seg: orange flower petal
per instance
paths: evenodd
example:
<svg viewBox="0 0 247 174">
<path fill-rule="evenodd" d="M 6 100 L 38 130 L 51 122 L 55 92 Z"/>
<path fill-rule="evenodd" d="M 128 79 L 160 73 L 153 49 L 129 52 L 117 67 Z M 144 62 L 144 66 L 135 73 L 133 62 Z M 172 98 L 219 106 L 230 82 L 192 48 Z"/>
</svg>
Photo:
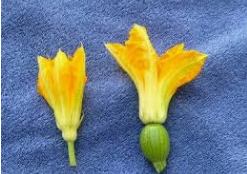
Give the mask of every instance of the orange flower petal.
<svg viewBox="0 0 247 174">
<path fill-rule="evenodd" d="M 52 60 L 47 59 L 40 56 L 38 57 L 39 71 L 38 80 L 37 84 L 39 93 L 45 98 L 54 111 L 57 125 L 59 129 L 66 133 L 62 134 L 68 136 L 71 128 L 74 133 L 80 124 L 81 120 L 81 113 L 82 103 L 84 88 L 86 82 L 85 63 L 85 55 L 83 47 L 79 47 L 74 53 L 73 57 L 68 57 L 63 51 L 59 50 L 55 58 Z M 75 133 L 72 134 L 75 135 Z"/>
<path fill-rule="evenodd" d="M 53 68 L 54 70 L 54 64 L 53 60 L 47 59 L 41 56 L 39 56 L 38 59 L 39 70 L 37 86 L 38 86 L 38 90 L 39 94 L 43 96 L 51 107 L 52 107 L 53 109 L 57 102 L 57 96 L 56 88 L 54 83 L 54 74 Z M 54 84 L 54 85 L 50 85 L 53 84 Z"/>
<path fill-rule="evenodd" d="M 206 59 L 207 55 L 194 50 L 184 51 L 184 44 L 179 44 L 169 49 L 166 53 L 159 57 L 153 47 L 147 34 L 145 27 L 134 25 L 130 32 L 129 40 L 126 41 L 124 46 L 118 43 L 106 44 L 106 46 L 109 51 L 115 58 L 119 64 L 130 76 L 134 82 L 137 88 L 139 96 L 139 116 L 143 123 L 155 122 L 162 123 L 165 121 L 170 99 L 178 87 L 194 79 L 199 73 Z"/>
<path fill-rule="evenodd" d="M 106 46 L 109 51 L 114 57 L 120 65 L 131 77 L 134 82 L 138 88 L 140 84 L 144 85 L 144 78 L 146 71 L 151 67 L 149 66 L 153 63 L 154 65 L 157 59 L 157 54 L 152 45 L 147 34 L 146 28 L 138 25 L 134 25 L 129 34 L 129 40 L 125 41 L 125 45 L 123 45 L 116 43 L 112 43 L 106 44 Z"/>
<path fill-rule="evenodd" d="M 169 95 L 173 95 L 177 88 L 189 82 L 195 78 L 199 73 L 206 59 L 207 55 L 194 50 L 184 51 L 181 52 L 181 48 L 179 52 L 174 52 L 167 57 L 166 59 L 160 59 L 158 62 L 159 79 L 163 86 L 164 85 L 169 86 Z"/>
<path fill-rule="evenodd" d="M 182 43 L 177 45 L 176 45 L 167 50 L 164 54 L 160 56 L 160 59 L 164 59 L 169 57 L 174 56 L 177 54 L 179 54 L 183 52 L 184 48 L 184 44 Z"/>
</svg>

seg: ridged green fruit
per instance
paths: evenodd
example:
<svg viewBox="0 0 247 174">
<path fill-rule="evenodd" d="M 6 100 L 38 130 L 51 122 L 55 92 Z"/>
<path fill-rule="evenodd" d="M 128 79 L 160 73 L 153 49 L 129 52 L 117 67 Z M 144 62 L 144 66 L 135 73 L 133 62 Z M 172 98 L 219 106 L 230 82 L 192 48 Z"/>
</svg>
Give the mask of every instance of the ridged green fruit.
<svg viewBox="0 0 247 174">
<path fill-rule="evenodd" d="M 142 130 L 140 137 L 140 141 L 141 149 L 145 157 L 150 161 L 151 161 L 157 173 L 160 173 L 165 169 L 166 165 L 166 160 L 168 156 L 170 148 L 169 136 L 168 135 L 167 131 L 163 125 L 159 124 L 147 124 Z"/>
</svg>

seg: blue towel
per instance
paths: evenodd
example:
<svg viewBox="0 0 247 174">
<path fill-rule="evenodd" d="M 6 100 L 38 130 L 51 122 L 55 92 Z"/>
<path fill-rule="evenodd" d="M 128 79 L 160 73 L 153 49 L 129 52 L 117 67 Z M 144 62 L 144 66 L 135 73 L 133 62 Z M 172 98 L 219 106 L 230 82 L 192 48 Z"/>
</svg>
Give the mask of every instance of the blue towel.
<svg viewBox="0 0 247 174">
<path fill-rule="evenodd" d="M 138 98 L 136 90 L 130 78 L 118 65 L 102 44 L 108 42 L 122 42 L 127 39 L 129 31 L 134 23 L 146 26 L 152 42 L 158 53 L 161 54 L 173 45 L 184 42 L 186 49 L 196 49 L 209 55 L 203 70 L 195 80 L 179 89 L 174 96 L 170 104 L 168 118 L 165 124 L 170 136 L 171 149 L 165 174 L 247 174 L 247 0 L 157 0 L 153 1 L 143 0 L 110 0 L 106 1 L 86 0 L 2 0 L 2 132 L 2 174 L 52 174 L 56 173 L 63 174 L 77 173 L 84 174 L 146 174 L 155 173 L 153 166 L 142 156 L 139 145 L 139 134 L 143 126 L 138 117 Z M 74 168 L 69 167 L 66 142 L 62 138 L 61 133 L 56 127 L 52 111 L 43 98 L 37 94 L 36 82 L 38 70 L 36 56 L 40 55 L 54 57 L 59 48 L 71 55 L 82 41 L 84 45 L 87 57 L 87 69 L 88 81 L 85 91 L 83 107 L 85 118 L 82 125 L 78 131 L 78 139 L 75 144 L 76 148 L 78 166 Z"/>
</svg>

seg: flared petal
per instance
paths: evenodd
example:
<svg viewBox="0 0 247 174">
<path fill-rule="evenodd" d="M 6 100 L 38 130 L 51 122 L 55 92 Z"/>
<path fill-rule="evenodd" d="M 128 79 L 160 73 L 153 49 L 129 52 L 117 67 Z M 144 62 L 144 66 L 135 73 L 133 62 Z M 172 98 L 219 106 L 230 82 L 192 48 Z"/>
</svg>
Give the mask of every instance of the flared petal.
<svg viewBox="0 0 247 174">
<path fill-rule="evenodd" d="M 107 44 L 106 46 L 111 54 L 113 55 L 119 64 L 130 76 L 134 82 L 138 90 L 139 98 L 139 117 L 143 123 L 162 123 L 166 120 L 167 112 L 170 100 L 177 88 L 195 78 L 199 73 L 206 59 L 207 55 L 194 50 L 184 51 L 184 44 L 182 43 L 171 48 L 159 57 L 153 47 L 147 34 L 146 28 L 135 24 L 130 32 L 129 40 L 125 41 L 125 46 L 117 43 Z"/>
<path fill-rule="evenodd" d="M 145 27 L 137 25 L 134 25 L 129 34 L 129 39 L 125 42 L 125 46 L 118 43 L 112 43 L 106 44 L 106 46 L 109 51 L 114 57 L 122 68 L 127 72 L 134 82 L 137 88 L 139 88 L 144 85 L 145 78 L 145 74 L 156 61 L 158 57 L 157 54 L 152 45 L 147 34 Z"/>
<path fill-rule="evenodd" d="M 164 123 L 166 119 L 170 100 L 177 88 L 184 84 L 189 82 L 198 75 L 206 59 L 207 55 L 194 50 L 184 51 L 184 43 L 176 45 L 159 57 L 155 51 L 148 37 L 146 29 L 142 26 L 134 25 L 130 32 L 129 40 L 125 41 L 125 46 L 117 43 L 107 44 L 106 46 L 109 51 L 115 58 L 119 64 L 131 77 L 137 87 L 139 99 L 139 117 L 143 124 L 147 124 L 141 134 L 140 142 L 142 151 L 146 158 L 150 160 L 158 173 L 162 172 L 166 166 L 166 159 L 169 153 L 169 137 L 164 128 L 160 124 Z"/>
<path fill-rule="evenodd" d="M 178 44 L 174 46 L 167 50 L 164 54 L 160 56 L 160 60 L 166 59 L 166 58 L 174 56 L 183 52 L 184 50 L 184 44 L 182 43 L 180 44 Z"/>
<path fill-rule="evenodd" d="M 159 60 L 157 66 L 158 66 L 159 78 L 159 82 L 162 84 L 161 87 L 169 95 L 173 95 L 177 88 L 189 82 L 195 78 L 199 73 L 203 66 L 206 59 L 207 55 L 194 50 L 184 51 L 178 46 L 173 48 L 178 48 L 180 49 L 175 49 L 172 53 L 168 51 L 163 57 L 163 58 Z M 164 57 L 166 54 L 166 58 L 164 58 Z"/>
<path fill-rule="evenodd" d="M 133 63 L 130 61 L 135 61 L 131 59 L 136 59 L 144 63 L 145 62 L 155 62 L 158 56 L 151 43 L 145 27 L 135 24 L 131 30 L 129 34 L 129 41 L 128 39 L 125 43 L 125 45 L 128 51 L 128 56 L 130 60 L 129 64 L 130 63 Z M 144 68 L 141 66 L 138 64 L 136 64 L 135 68 Z"/>
</svg>

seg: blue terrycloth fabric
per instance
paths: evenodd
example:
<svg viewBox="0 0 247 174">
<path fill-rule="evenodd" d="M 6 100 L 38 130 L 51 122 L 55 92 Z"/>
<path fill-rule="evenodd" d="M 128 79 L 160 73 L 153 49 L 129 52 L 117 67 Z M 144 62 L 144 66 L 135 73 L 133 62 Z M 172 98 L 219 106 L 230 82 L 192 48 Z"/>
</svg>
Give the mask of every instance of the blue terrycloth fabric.
<svg viewBox="0 0 247 174">
<path fill-rule="evenodd" d="M 120 68 L 102 44 L 108 42 L 122 42 L 127 39 L 129 31 L 134 23 L 146 26 L 154 46 L 160 54 L 173 45 L 179 43 L 184 42 L 187 49 L 196 49 L 210 55 L 201 73 L 196 80 L 180 88 L 171 101 L 167 121 L 165 125 L 169 132 L 171 143 L 171 149 L 165 174 L 247 174 L 247 0 L 171 0 L 167 1 L 129 0 L 90 1 L 76 0 L 2 0 L 2 120 L 2 174 L 29 174 L 37 173 L 52 174 L 56 173 L 63 174 L 75 173 L 86 174 L 144 174 L 155 173 L 153 168 L 147 160 L 142 156 L 139 146 L 139 136 L 142 126 L 138 116 L 138 98 L 135 87 L 128 76 Z M 75 169 L 68 166 L 67 147 L 55 125 L 52 111 L 44 100 L 36 93 L 36 81 L 38 70 L 36 56 L 41 55 L 53 57 L 59 48 L 70 54 L 79 46 L 81 41 L 84 45 L 87 56 L 87 65 L 88 83 L 85 91 L 84 108 L 85 118 L 82 126 L 79 130 L 76 148 L 78 165 Z"/>
</svg>

